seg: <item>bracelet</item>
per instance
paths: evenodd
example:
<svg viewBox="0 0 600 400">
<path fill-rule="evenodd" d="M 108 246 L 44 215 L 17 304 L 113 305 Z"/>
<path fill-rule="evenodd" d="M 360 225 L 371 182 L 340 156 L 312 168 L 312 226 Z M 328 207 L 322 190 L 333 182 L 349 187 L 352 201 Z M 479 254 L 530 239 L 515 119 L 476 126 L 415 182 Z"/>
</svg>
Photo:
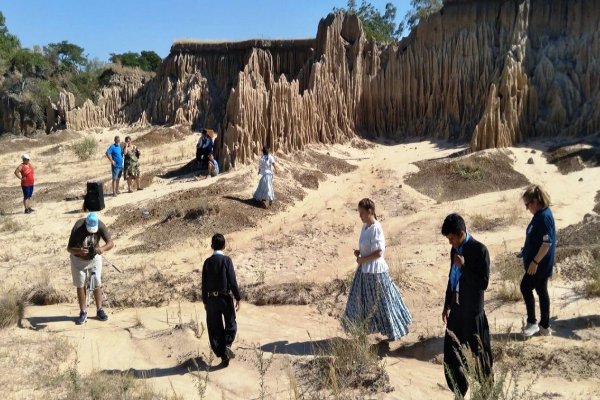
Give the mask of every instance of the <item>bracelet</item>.
<svg viewBox="0 0 600 400">
<path fill-rule="evenodd" d="M 535 265 L 539 265 L 539 264 L 534 258 L 532 261 Z"/>
</svg>

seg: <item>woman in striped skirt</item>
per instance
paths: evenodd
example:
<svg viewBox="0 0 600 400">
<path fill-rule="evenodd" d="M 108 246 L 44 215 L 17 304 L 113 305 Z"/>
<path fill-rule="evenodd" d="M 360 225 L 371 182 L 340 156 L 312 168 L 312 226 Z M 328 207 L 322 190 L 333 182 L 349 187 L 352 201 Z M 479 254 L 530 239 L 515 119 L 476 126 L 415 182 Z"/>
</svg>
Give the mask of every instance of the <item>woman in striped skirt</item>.
<svg viewBox="0 0 600 400">
<path fill-rule="evenodd" d="M 361 230 L 359 242 L 359 250 L 353 251 L 358 265 L 350 291 L 342 321 L 342 325 L 345 330 L 364 329 L 369 333 L 381 333 L 391 341 L 397 340 L 408 333 L 408 327 L 413 319 L 403 300 L 398 288 L 389 275 L 388 266 L 384 258 L 385 242 L 384 234 L 380 223 L 376 218 L 374 202 L 366 197 L 359 202 L 358 207 L 359 216 L 364 224 Z"/>
<path fill-rule="evenodd" d="M 273 174 L 275 170 L 275 160 L 273 156 L 269 154 L 268 147 L 263 147 L 263 155 L 259 162 L 259 168 L 258 172 L 261 176 L 258 186 L 253 196 L 254 200 L 262 203 L 265 208 L 267 207 L 267 200 L 269 207 L 274 200 L 273 179 Z"/>
</svg>

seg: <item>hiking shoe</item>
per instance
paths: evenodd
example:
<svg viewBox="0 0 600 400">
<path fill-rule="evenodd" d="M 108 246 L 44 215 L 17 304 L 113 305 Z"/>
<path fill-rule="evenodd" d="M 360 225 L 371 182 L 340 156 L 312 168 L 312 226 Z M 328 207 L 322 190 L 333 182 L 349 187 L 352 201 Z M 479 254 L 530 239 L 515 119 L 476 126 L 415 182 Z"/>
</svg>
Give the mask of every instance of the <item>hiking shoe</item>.
<svg viewBox="0 0 600 400">
<path fill-rule="evenodd" d="M 552 336 L 552 331 L 549 327 L 547 328 L 540 327 L 539 332 L 540 336 Z"/>
<path fill-rule="evenodd" d="M 523 335 L 526 337 L 530 337 L 534 335 L 540 331 L 540 329 L 537 323 L 533 324 L 531 323 L 527 323 L 523 330 Z"/>
<path fill-rule="evenodd" d="M 29 207 L 28 209 L 30 213 L 35 211 L 33 208 Z"/>
<path fill-rule="evenodd" d="M 85 323 L 87 319 L 87 311 L 80 311 L 79 317 L 75 320 L 76 325 L 81 325 Z"/>
<path fill-rule="evenodd" d="M 32 211 L 28 208 L 27 207 L 24 211 L 25 214 L 30 214 L 31 212 Z"/>
<path fill-rule="evenodd" d="M 101 309 L 97 311 L 97 318 L 102 321 L 106 321 L 108 320 L 108 316 L 107 315 L 103 309 Z"/>
<path fill-rule="evenodd" d="M 225 357 L 228 359 L 234 359 L 235 357 L 235 353 L 231 350 L 230 346 L 227 346 L 225 350 Z"/>
</svg>

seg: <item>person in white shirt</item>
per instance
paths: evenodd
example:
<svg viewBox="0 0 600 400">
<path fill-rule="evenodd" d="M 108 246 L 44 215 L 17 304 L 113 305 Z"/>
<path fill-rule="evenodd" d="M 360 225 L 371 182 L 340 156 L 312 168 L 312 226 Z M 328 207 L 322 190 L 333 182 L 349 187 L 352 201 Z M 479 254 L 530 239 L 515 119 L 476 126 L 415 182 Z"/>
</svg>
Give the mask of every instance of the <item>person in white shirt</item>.
<svg viewBox="0 0 600 400">
<path fill-rule="evenodd" d="M 342 326 L 346 332 L 352 332 L 357 329 L 366 329 L 369 334 L 379 333 L 386 336 L 388 341 L 397 340 L 408 333 L 408 327 L 412 321 L 411 315 L 395 283 L 390 278 L 387 264 L 384 258 L 385 244 L 385 239 L 382 227 L 375 214 L 375 204 L 371 199 L 365 198 L 358 203 L 358 211 L 363 224 L 359 241 L 359 249 L 353 252 L 358 265 L 349 294 L 344 314 L 342 320 Z"/>
<path fill-rule="evenodd" d="M 253 196 L 254 200 L 262 203 L 265 208 L 267 208 L 267 200 L 270 207 L 275 199 L 273 185 L 273 177 L 275 170 L 275 158 L 270 154 L 268 147 L 263 147 L 263 154 L 259 161 L 259 167 L 258 172 L 261 176 L 258 186 Z"/>
</svg>

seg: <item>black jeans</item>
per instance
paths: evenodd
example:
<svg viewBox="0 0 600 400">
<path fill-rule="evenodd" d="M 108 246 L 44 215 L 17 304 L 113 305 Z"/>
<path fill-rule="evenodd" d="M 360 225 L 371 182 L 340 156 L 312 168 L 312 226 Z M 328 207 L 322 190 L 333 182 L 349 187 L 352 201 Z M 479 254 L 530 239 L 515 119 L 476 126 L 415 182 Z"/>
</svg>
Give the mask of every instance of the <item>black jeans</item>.
<svg viewBox="0 0 600 400">
<path fill-rule="evenodd" d="M 224 357 L 225 353 L 225 347 L 231 345 L 235 338 L 237 330 L 236 315 L 232 297 L 227 295 L 212 297 L 208 297 L 206 304 L 206 319 L 210 345 L 213 351 L 217 357 Z"/>
<path fill-rule="evenodd" d="M 539 325 L 543 328 L 547 329 L 549 325 L 550 301 L 547 287 L 548 281 L 548 277 L 542 277 L 535 275 L 529 275 L 526 273 L 522 279 L 520 287 L 526 306 L 527 312 L 527 322 L 533 324 L 537 323 L 535 309 L 535 299 L 533 295 L 534 288 L 538 295 L 540 306 L 540 312 L 541 316 Z"/>
</svg>

